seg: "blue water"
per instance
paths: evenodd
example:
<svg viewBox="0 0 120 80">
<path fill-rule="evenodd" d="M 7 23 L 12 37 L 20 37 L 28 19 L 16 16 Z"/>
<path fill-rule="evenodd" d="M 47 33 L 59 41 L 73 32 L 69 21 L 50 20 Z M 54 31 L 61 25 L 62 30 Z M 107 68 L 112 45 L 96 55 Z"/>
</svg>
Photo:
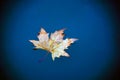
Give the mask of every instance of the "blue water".
<svg viewBox="0 0 120 80">
<path fill-rule="evenodd" d="M 36 1 L 38 0 L 33 0 L 29 1 L 25 0 L 19 2 L 15 5 L 13 6 L 9 15 L 11 15 L 7 18 L 6 22 L 5 43 L 5 47 L 7 60 L 10 66 L 10 68 L 8 68 L 9 75 L 10 75 L 17 80 L 21 79 L 24 80 L 78 80 L 92 80 L 99 76 L 103 73 L 106 72 L 107 67 L 109 67 L 111 63 L 114 58 L 114 30 L 110 15 L 109 16 L 109 11 L 106 10 L 105 6 L 99 3 L 95 2 L 91 2 L 76 0 L 69 0 L 71 1 L 63 0 L 58 1 L 52 0 L 42 0 Z M 65 32 L 66 36 L 65 37 L 72 38 L 76 38 L 80 39 L 73 44 L 72 44 L 66 52 L 70 53 L 70 58 L 62 57 L 58 59 L 57 57 L 54 62 L 53 60 L 52 62 L 51 54 L 48 55 L 45 60 L 44 60 L 40 63 L 38 62 L 40 58 L 42 58 L 48 52 L 41 50 L 32 50 L 34 46 L 27 40 L 29 40 L 34 39 L 32 40 L 37 40 L 37 35 L 40 30 L 42 26 L 46 31 L 50 33 L 63 28 L 66 28 Z"/>
</svg>

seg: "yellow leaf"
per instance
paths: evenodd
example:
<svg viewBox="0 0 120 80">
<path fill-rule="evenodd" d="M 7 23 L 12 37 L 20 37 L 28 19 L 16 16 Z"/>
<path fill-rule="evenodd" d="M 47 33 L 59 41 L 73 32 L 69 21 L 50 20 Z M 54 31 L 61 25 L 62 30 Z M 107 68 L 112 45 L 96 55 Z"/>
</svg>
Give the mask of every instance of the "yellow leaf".
<svg viewBox="0 0 120 80">
<path fill-rule="evenodd" d="M 63 29 L 56 31 L 50 35 L 50 39 L 49 37 L 49 33 L 47 33 L 42 27 L 41 29 L 37 37 L 38 37 L 38 41 L 34 40 L 30 40 L 28 41 L 32 42 L 36 49 L 43 49 L 48 51 L 52 54 L 52 58 L 54 61 L 56 57 L 60 58 L 58 57 L 63 56 L 69 57 L 70 55 L 63 50 L 68 49 L 68 46 L 70 46 L 72 42 L 73 43 L 78 39 L 72 38 L 68 39 L 68 38 L 64 40 L 63 41 L 64 33 L 64 29 Z"/>
</svg>

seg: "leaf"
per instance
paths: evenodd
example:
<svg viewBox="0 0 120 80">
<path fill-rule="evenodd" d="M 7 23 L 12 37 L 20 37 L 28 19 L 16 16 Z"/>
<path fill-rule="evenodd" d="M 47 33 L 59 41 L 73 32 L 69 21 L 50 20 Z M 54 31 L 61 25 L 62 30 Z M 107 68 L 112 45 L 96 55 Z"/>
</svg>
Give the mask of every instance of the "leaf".
<svg viewBox="0 0 120 80">
<path fill-rule="evenodd" d="M 54 61 L 56 57 L 60 58 L 58 57 L 63 56 L 69 57 L 70 55 L 63 50 L 68 49 L 68 46 L 70 46 L 72 42 L 73 43 L 78 39 L 72 38 L 68 39 L 68 38 L 64 40 L 63 41 L 64 33 L 64 29 L 62 29 L 58 31 L 56 31 L 50 35 L 50 39 L 49 37 L 49 33 L 47 33 L 42 27 L 41 29 L 37 37 L 38 37 L 39 40 L 38 41 L 34 40 L 30 40 L 28 41 L 32 42 L 36 49 L 42 49 L 46 50 L 52 54 L 52 58 Z"/>
</svg>

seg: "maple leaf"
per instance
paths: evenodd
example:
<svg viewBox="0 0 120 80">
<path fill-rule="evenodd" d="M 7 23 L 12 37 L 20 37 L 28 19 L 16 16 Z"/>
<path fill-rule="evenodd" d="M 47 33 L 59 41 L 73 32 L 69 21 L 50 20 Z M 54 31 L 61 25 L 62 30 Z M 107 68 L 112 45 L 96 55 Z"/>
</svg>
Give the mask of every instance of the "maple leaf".
<svg viewBox="0 0 120 80">
<path fill-rule="evenodd" d="M 46 50 L 52 54 L 52 58 L 54 61 L 56 57 L 60 58 L 58 57 L 63 56 L 69 57 L 70 55 L 63 50 L 68 49 L 68 45 L 69 47 L 71 43 L 75 43 L 73 42 L 79 39 L 72 38 L 68 38 L 64 40 L 63 41 L 64 33 L 64 29 L 63 29 L 56 31 L 50 35 L 50 39 L 49 37 L 49 33 L 47 33 L 42 27 L 41 29 L 37 37 L 38 37 L 39 40 L 38 41 L 34 40 L 30 40 L 28 41 L 32 42 L 35 47 L 35 49 L 41 49 Z"/>
</svg>

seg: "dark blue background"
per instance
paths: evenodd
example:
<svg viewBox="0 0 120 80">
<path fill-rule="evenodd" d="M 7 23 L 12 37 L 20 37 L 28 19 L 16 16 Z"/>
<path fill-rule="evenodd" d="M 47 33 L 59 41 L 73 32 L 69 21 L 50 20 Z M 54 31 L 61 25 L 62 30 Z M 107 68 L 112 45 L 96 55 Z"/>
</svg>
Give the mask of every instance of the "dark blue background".
<svg viewBox="0 0 120 80">
<path fill-rule="evenodd" d="M 112 18 L 112 12 L 109 11 L 109 7 L 105 4 L 103 4 L 99 2 L 94 1 L 90 2 L 91 1 L 71 0 L 57 0 L 59 1 L 53 0 L 31 0 L 29 1 L 25 0 L 23 1 L 19 1 L 13 4 L 12 6 L 8 7 L 9 10 L 7 11 L 4 24 L 4 35 L 3 33 L 4 44 L 2 43 L 3 45 L 5 54 L 3 59 L 5 63 L 4 64 L 5 74 L 12 79 L 19 80 L 97 80 L 102 76 L 108 74 L 114 62 L 116 54 L 115 53 L 115 31 L 114 24 Z M 45 60 L 40 63 L 37 61 L 44 56 L 47 52 L 42 50 L 37 50 L 35 51 L 31 49 L 33 49 L 33 45 L 27 40 L 37 40 L 37 35 L 40 30 L 42 26 L 46 31 L 50 33 L 63 28 L 66 28 L 65 35 L 66 33 L 66 37 L 71 38 L 78 38 L 79 40 L 77 41 L 66 50 L 70 55 L 70 58 L 62 57 L 58 59 L 56 57 L 55 61 L 52 61 L 51 54 L 48 55 Z"/>
</svg>

